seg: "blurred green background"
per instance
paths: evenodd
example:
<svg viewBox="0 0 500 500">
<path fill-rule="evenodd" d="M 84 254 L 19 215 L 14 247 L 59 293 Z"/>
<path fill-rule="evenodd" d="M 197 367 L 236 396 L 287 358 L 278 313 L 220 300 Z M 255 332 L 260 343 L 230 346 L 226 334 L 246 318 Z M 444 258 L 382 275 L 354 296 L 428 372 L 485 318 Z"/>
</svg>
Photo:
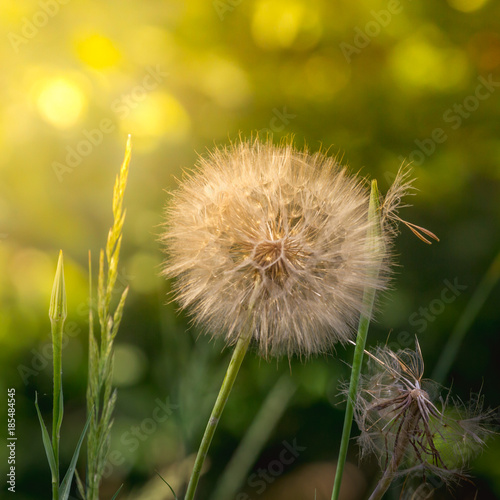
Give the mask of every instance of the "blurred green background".
<svg viewBox="0 0 500 500">
<path fill-rule="evenodd" d="M 129 1 L 3 0 L 0 9 L 0 238 L 0 363 L 3 416 L 9 387 L 16 388 L 17 450 L 17 500 L 49 498 L 50 478 L 33 402 L 36 390 L 47 422 L 51 411 L 51 381 L 48 306 L 59 248 L 64 251 L 70 330 L 63 354 L 66 409 L 62 432 L 62 461 L 68 463 L 85 419 L 87 343 L 88 250 L 95 261 L 111 224 L 111 193 L 129 132 L 133 141 L 119 286 L 131 288 L 116 346 L 115 384 L 119 389 L 112 443 L 113 459 L 101 495 L 107 499 L 124 483 L 120 498 L 171 499 L 172 495 L 155 475 L 155 468 L 173 482 L 186 476 L 184 460 L 195 451 L 229 359 L 223 345 L 200 335 L 168 300 L 169 285 L 158 276 L 163 257 L 157 239 L 161 231 L 163 207 L 183 170 L 192 167 L 198 154 L 237 138 L 270 133 L 275 141 L 293 134 L 298 147 L 326 148 L 354 170 L 377 180 L 384 191 L 404 159 L 412 161 L 418 192 L 401 216 L 434 231 L 442 241 L 428 247 L 404 228 L 396 244 L 398 266 L 392 291 L 381 297 L 377 322 L 370 330 L 369 345 L 387 341 L 407 348 L 418 333 L 429 376 L 453 327 L 500 248 L 500 3 L 494 0 L 359 0 L 301 0 Z M 251 353 L 245 361 L 212 446 L 209 467 L 200 485 L 199 498 L 209 498 L 229 459 L 267 396 L 282 375 L 294 385 L 279 385 L 275 393 L 285 407 L 271 411 L 278 421 L 239 490 L 239 498 L 315 498 L 329 498 L 333 476 L 330 465 L 338 452 L 344 404 L 338 396 L 340 380 L 347 378 L 352 349 L 339 348 L 332 356 L 307 361 L 264 362 Z M 499 406 L 500 292 L 496 286 L 467 334 L 446 383 L 462 398 L 481 389 L 489 406 Z M 454 490 L 455 498 L 492 498 L 500 498 L 500 442 L 496 438 L 472 466 L 476 484 Z M 267 470 L 294 439 L 301 449 L 293 463 L 261 483 L 254 481 L 259 468 Z M 366 461 L 345 480 L 354 486 L 373 481 L 377 467 Z M 446 304 L 439 300 L 449 283 L 461 285 L 455 300 Z M 352 445 L 348 460 L 358 466 L 358 450 Z M 3 447 L 0 469 L 4 475 L 8 461 Z M 156 408 L 173 404 L 167 419 Z M 448 498 L 445 487 L 435 497 Z M 281 481 L 285 494 L 273 489 Z M 0 436 L 6 437 L 5 417 Z"/>
</svg>

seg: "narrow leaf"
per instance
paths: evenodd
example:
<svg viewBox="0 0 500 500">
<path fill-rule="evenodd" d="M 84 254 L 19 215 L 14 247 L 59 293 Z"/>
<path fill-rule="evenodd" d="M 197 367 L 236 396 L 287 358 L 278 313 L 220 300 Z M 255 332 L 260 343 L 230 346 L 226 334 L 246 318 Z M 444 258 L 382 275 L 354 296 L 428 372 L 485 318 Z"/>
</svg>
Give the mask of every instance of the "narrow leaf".
<svg viewBox="0 0 500 500">
<path fill-rule="evenodd" d="M 57 477 L 57 468 L 51 441 L 46 427 L 39 409 L 37 399 L 37 393 L 35 393 L 35 406 L 39 420 L 42 432 L 42 438 L 49 465 L 53 479 Z"/>
<path fill-rule="evenodd" d="M 167 481 L 155 470 L 156 473 L 160 478 L 168 487 L 174 496 L 174 499 L 177 500 L 178 500 L 178 498 L 175 493 L 173 489 Z"/>
<path fill-rule="evenodd" d="M 111 500 L 115 500 L 117 497 L 123 486 L 123 484 L 122 484 L 117 491 L 113 496 Z"/>
<path fill-rule="evenodd" d="M 83 485 L 83 483 L 77 470 L 75 470 L 75 477 L 78 491 L 83 500 L 86 496 L 85 492 L 85 489 Z"/>
<path fill-rule="evenodd" d="M 76 448 L 71 461 L 67 472 L 60 486 L 59 492 L 60 496 L 60 500 L 67 500 L 69 496 L 72 479 L 75 472 L 76 465 L 78 458 L 81 446 L 90 423 L 90 414 L 87 419 L 86 423 L 80 437 Z"/>
</svg>

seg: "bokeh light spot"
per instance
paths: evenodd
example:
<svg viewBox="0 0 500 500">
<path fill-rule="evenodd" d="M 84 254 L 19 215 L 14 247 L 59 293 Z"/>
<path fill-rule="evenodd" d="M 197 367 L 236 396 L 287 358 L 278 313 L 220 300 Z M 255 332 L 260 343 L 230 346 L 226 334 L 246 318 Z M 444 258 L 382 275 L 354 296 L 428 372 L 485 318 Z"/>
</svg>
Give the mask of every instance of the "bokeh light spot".
<svg viewBox="0 0 500 500">
<path fill-rule="evenodd" d="M 115 346 L 114 359 L 114 363 L 113 384 L 117 386 L 129 386 L 137 383 L 145 372 L 146 362 L 146 357 L 142 350 L 130 344 L 120 343 Z"/>
<path fill-rule="evenodd" d="M 36 106 L 42 118 L 47 122 L 60 129 L 65 129 L 71 127 L 77 122 L 85 108 L 87 103 L 87 99 L 83 90 L 77 83 L 66 78 L 61 77 L 47 79 L 37 86 L 38 90 L 36 97 Z"/>
<path fill-rule="evenodd" d="M 403 41 L 397 45 L 391 55 L 391 66 L 396 77 L 404 85 L 408 84 L 417 87 L 444 90 L 458 86 L 465 80 L 469 72 L 469 66 L 466 54 L 459 49 L 439 43 L 435 43 L 422 34 L 418 34 Z"/>
<path fill-rule="evenodd" d="M 96 69 L 102 69 L 114 66 L 121 60 L 121 55 L 119 51 L 110 39 L 100 34 L 93 34 L 81 40 L 76 43 L 76 50 L 80 59 L 89 66 Z"/>
<path fill-rule="evenodd" d="M 264 49 L 276 49 L 294 47 L 302 49 L 306 49 L 315 45 L 321 36 L 322 28 L 319 13 L 310 6 L 297 1 L 271 0 L 261 0 L 257 4 L 252 23 L 252 32 L 255 42 Z"/>
<path fill-rule="evenodd" d="M 205 65 L 203 69 L 203 76 L 200 80 L 200 83 L 203 87 L 206 93 L 208 94 L 220 105 L 227 108 L 235 108 L 245 104 L 248 100 L 250 96 L 250 88 L 244 71 L 234 63 L 219 58 L 215 58 Z"/>
<path fill-rule="evenodd" d="M 122 125 L 124 130 L 136 137 L 163 137 L 172 142 L 180 142 L 186 138 L 190 130 L 190 120 L 186 111 L 180 102 L 173 96 L 164 92 L 155 92 L 147 94 L 141 102 L 135 103 L 129 114 L 123 121 Z"/>
<path fill-rule="evenodd" d="M 457 10 L 464 12 L 472 12 L 479 9 L 485 5 L 489 0 L 448 0 L 449 5 Z"/>
</svg>

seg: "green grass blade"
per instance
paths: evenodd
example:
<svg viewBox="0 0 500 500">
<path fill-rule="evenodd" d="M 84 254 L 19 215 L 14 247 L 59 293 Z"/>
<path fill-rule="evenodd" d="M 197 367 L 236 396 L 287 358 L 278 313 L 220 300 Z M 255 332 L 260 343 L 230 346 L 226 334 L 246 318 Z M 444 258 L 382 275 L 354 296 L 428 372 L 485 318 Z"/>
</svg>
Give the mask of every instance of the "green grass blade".
<svg viewBox="0 0 500 500">
<path fill-rule="evenodd" d="M 122 484 L 117 491 L 113 496 L 111 500 L 115 500 L 118 496 L 118 495 L 120 492 L 123 486 L 123 484 Z"/>
<path fill-rule="evenodd" d="M 49 465 L 51 472 L 52 479 L 52 483 L 57 482 L 58 472 L 55 459 L 51 440 L 44 422 L 38 405 L 37 398 L 37 393 L 35 393 L 35 406 L 40 424 L 42 433 L 42 438 Z"/>
<path fill-rule="evenodd" d="M 85 494 L 85 489 L 83 483 L 77 470 L 75 468 L 75 478 L 77 486 L 78 491 L 82 499 L 85 499 L 86 495 Z"/>
<path fill-rule="evenodd" d="M 60 500 L 67 500 L 69 496 L 72 481 L 80 451 L 84 438 L 90 423 L 90 414 L 87 419 L 86 423 L 80 437 L 71 461 L 68 469 L 66 473 L 60 486 L 59 491 Z"/>
<path fill-rule="evenodd" d="M 178 498 L 175 493 L 175 492 L 171 486 L 158 472 L 159 471 L 155 471 L 158 476 L 168 487 L 174 496 L 174 499 L 177 500 L 178 500 Z"/>
<path fill-rule="evenodd" d="M 432 380 L 442 384 L 445 380 L 453 363 L 455 360 L 463 340 L 467 332 L 473 323 L 482 307 L 486 301 L 494 287 L 500 279 L 500 254 L 499 252 L 480 282 L 462 313 L 454 327 L 443 350 L 441 352 L 440 356 L 432 374 Z"/>
</svg>

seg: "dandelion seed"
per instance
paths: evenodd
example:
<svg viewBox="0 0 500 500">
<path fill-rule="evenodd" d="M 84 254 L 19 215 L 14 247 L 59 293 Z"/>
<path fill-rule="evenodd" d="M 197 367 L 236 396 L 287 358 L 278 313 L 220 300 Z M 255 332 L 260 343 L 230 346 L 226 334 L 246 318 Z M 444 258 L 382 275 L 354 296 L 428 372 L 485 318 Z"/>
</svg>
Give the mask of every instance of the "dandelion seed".
<svg viewBox="0 0 500 500">
<path fill-rule="evenodd" d="M 492 411 L 483 411 L 483 397 L 476 396 L 467 407 L 458 399 L 452 398 L 448 392 L 445 398 L 440 397 L 441 389 L 432 381 L 423 379 L 424 365 L 419 345 L 417 340 L 415 351 L 407 349 L 394 352 L 386 347 L 378 348 L 374 354 L 370 353 L 371 374 L 362 377 L 355 407 L 355 418 L 361 431 L 359 442 L 363 454 L 373 452 L 378 456 L 384 475 L 370 498 L 374 500 L 382 497 L 395 477 L 404 475 L 425 481 L 426 477 L 431 474 L 448 483 L 464 478 L 468 462 L 482 450 L 486 440 L 492 433 L 491 427 Z"/>
<path fill-rule="evenodd" d="M 199 161 L 197 170 L 182 183 L 167 209 L 167 226 L 162 238 L 169 256 L 164 271 L 164 276 L 177 278 L 174 293 L 182 308 L 190 308 L 195 320 L 213 335 L 223 335 L 229 345 L 235 344 L 248 319 L 249 300 L 254 293 L 255 302 L 252 312 L 253 337 L 261 356 L 304 355 L 326 352 L 332 344 L 352 338 L 359 315 L 363 312 L 362 291 L 368 286 L 380 291 L 387 287 L 390 249 L 393 234 L 392 224 L 382 224 L 383 232 L 368 245 L 369 229 L 378 222 L 368 218 L 369 188 L 363 179 L 350 175 L 334 158 L 297 151 L 289 144 L 275 145 L 255 141 L 238 143 L 226 149 L 218 149 Z M 403 175 L 399 175 L 382 211 L 383 218 L 390 223 L 409 185 Z M 377 277 L 370 271 L 380 263 L 383 270 Z"/>
</svg>

